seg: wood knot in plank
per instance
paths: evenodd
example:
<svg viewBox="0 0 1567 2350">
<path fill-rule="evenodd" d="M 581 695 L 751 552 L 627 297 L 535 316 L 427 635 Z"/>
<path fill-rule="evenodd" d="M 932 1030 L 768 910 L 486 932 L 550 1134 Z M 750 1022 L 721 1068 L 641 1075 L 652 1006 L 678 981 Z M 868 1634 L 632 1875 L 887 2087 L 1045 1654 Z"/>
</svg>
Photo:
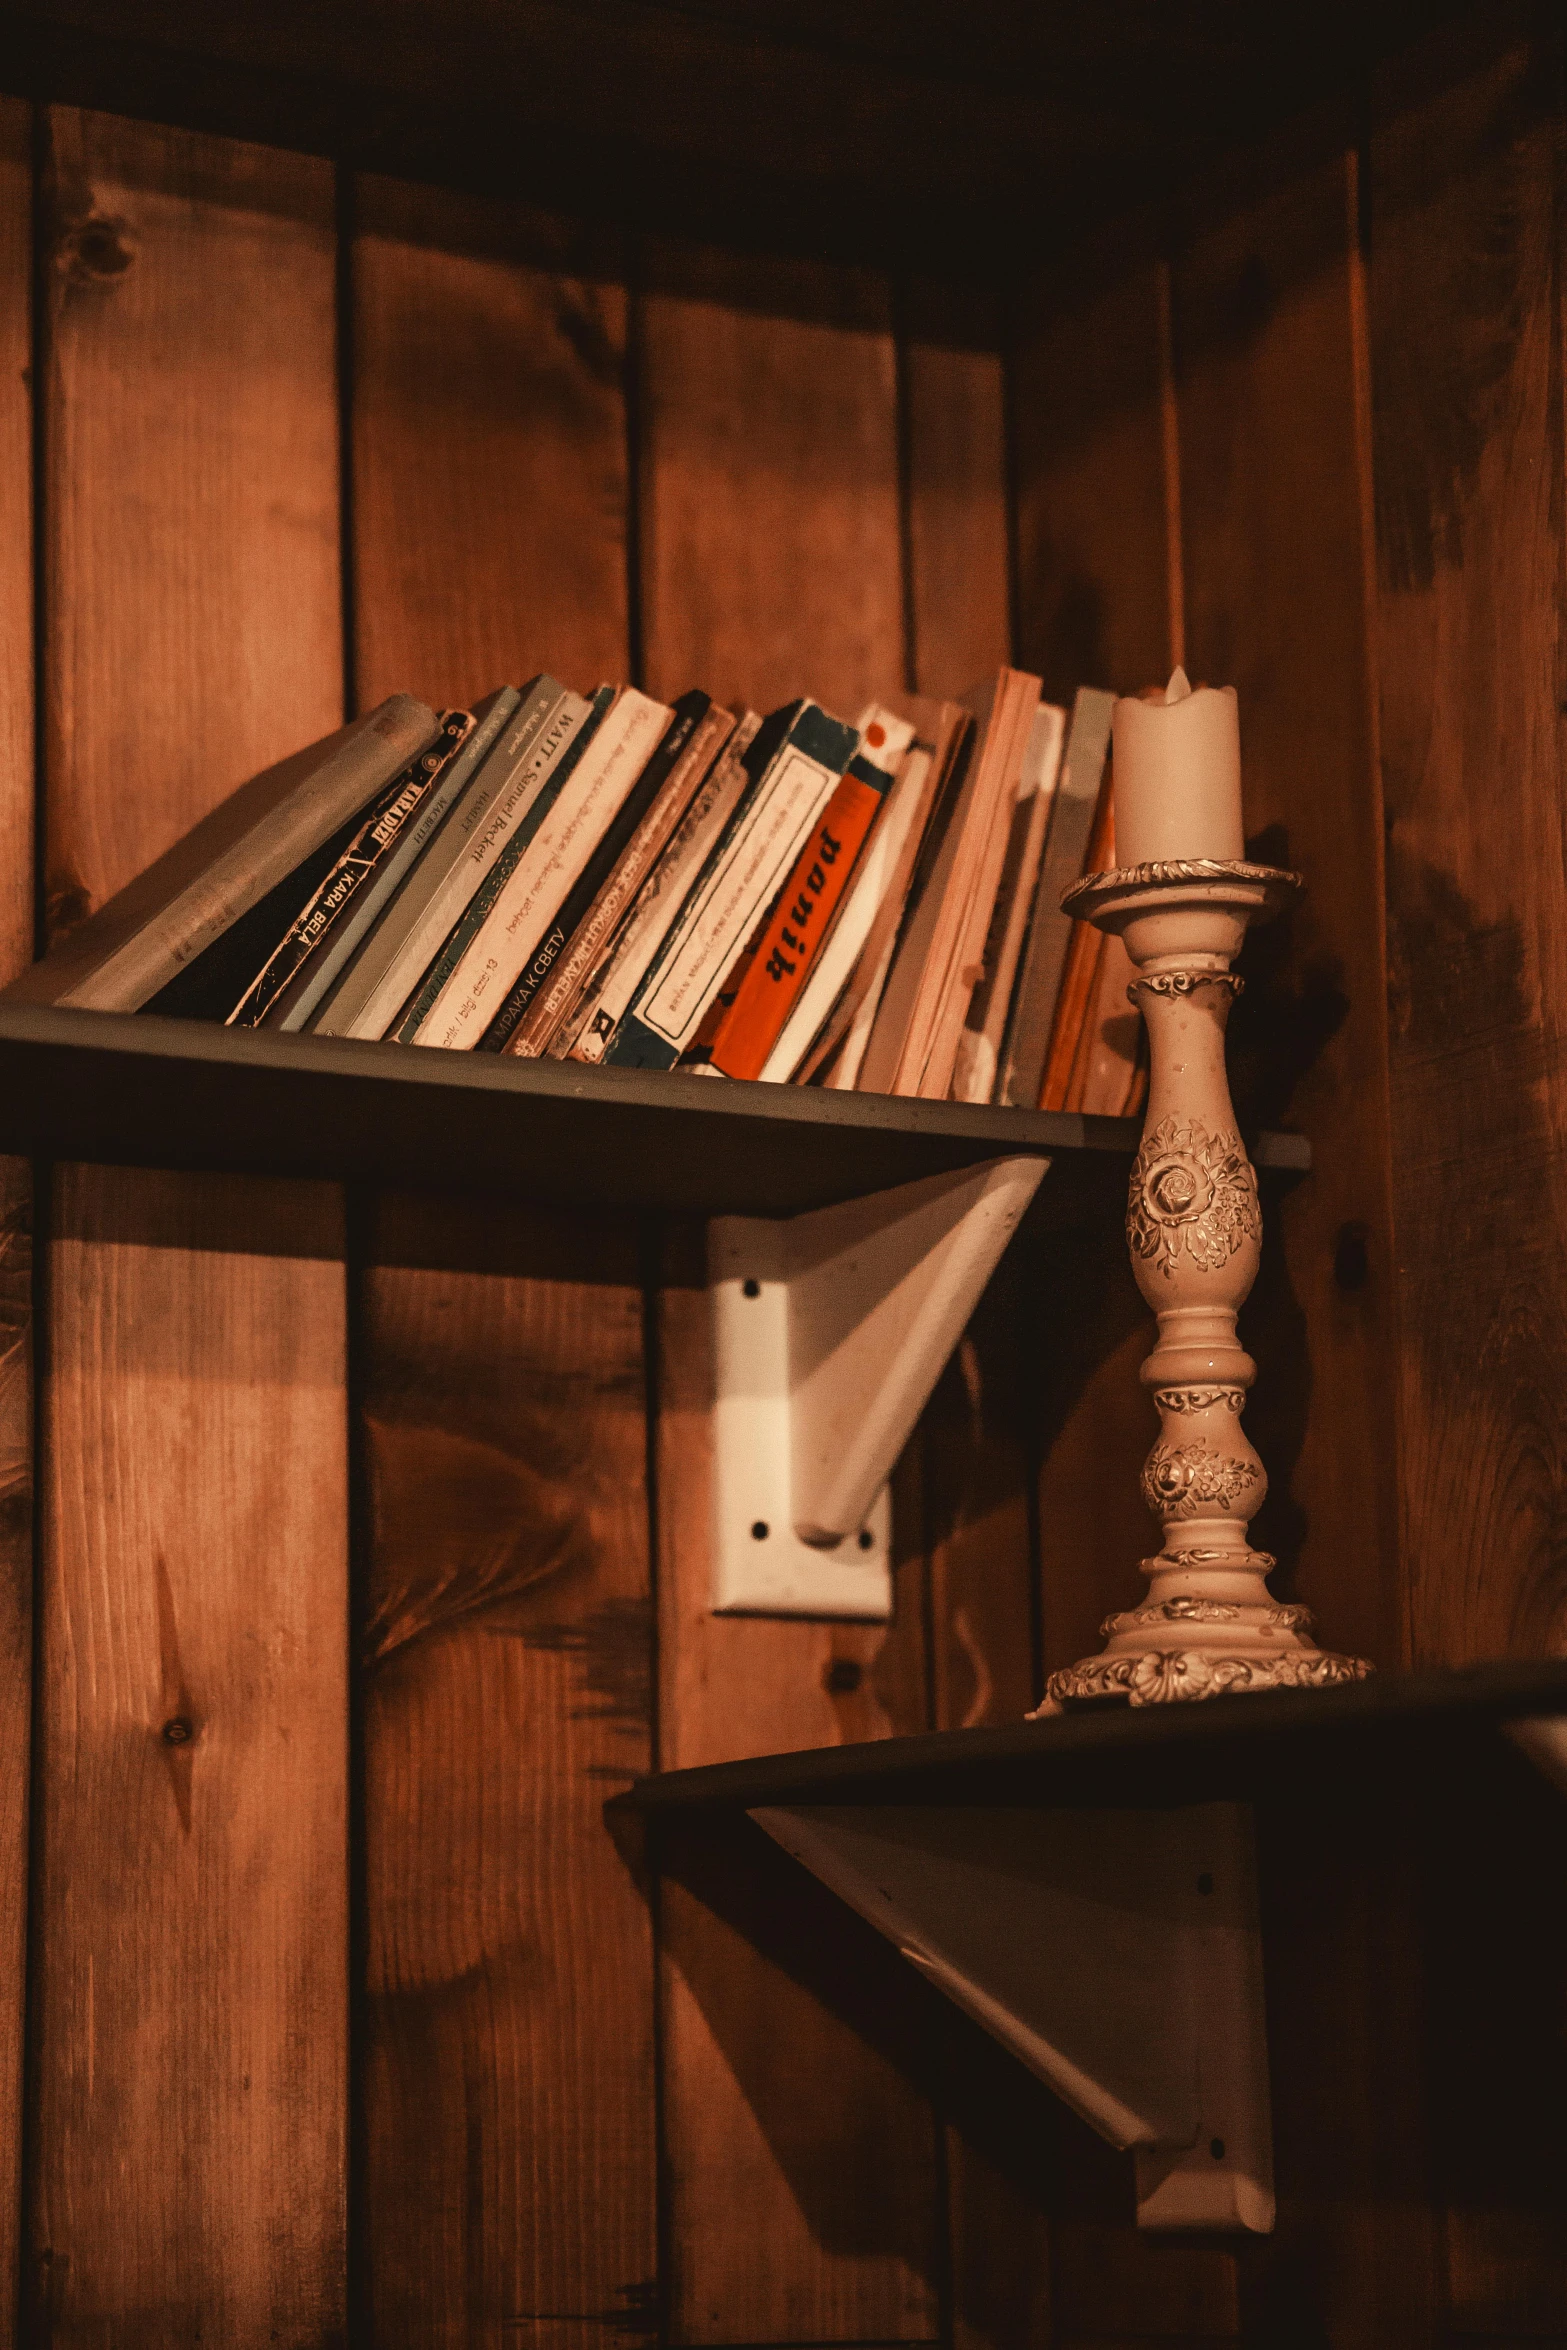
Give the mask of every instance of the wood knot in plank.
<svg viewBox="0 0 1567 2350">
<path fill-rule="evenodd" d="M 88 285 L 115 280 L 131 269 L 135 248 L 127 240 L 124 220 L 94 212 L 64 227 L 57 248 L 57 267 L 71 284 Z"/>
</svg>

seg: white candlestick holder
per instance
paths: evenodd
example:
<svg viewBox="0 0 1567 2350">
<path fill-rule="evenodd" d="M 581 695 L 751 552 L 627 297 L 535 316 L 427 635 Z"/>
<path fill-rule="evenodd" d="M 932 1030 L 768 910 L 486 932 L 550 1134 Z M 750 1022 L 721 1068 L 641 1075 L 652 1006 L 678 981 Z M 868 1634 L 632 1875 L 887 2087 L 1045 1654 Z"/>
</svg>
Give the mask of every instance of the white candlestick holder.
<svg viewBox="0 0 1567 2350">
<path fill-rule="evenodd" d="M 1244 984 L 1230 969 L 1250 923 L 1270 918 L 1300 890 L 1299 875 L 1249 863 L 1198 860 L 1144 865 L 1087 876 L 1063 897 L 1063 908 L 1123 937 L 1137 975 L 1127 990 L 1149 1027 L 1151 1070 L 1146 1122 L 1130 1182 L 1127 1234 L 1135 1278 L 1158 1323 L 1158 1339 L 1140 1374 L 1160 1414 L 1160 1434 L 1142 1470 L 1142 1495 L 1164 1530 L 1158 1554 L 1141 1562 L 1149 1588 L 1143 1604 L 1105 1620 L 1103 1651 L 1051 1676 L 1041 1714 L 1074 1702 L 1172 1703 L 1239 1691 L 1328 1686 L 1365 1677 L 1369 1663 L 1318 1648 L 1307 1608 L 1275 1601 L 1265 1582 L 1275 1560 L 1250 1546 L 1248 1526 L 1268 1490 L 1264 1468 L 1241 1427 L 1241 1412 L 1257 1368 L 1236 1340 L 1236 1316 L 1259 1270 L 1261 1223 L 1255 1176 L 1236 1129 L 1225 1064 L 1225 1030 L 1231 1003 Z"/>
</svg>

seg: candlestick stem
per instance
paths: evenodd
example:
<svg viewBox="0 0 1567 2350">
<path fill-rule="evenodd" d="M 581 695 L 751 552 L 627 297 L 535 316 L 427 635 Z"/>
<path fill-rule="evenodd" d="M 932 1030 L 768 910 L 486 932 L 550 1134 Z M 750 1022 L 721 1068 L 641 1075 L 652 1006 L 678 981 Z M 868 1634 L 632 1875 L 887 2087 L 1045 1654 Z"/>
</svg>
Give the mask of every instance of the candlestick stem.
<svg viewBox="0 0 1567 2350">
<path fill-rule="evenodd" d="M 1105 1650 L 1051 1676 L 1043 1713 L 1080 1701 L 1122 1700 L 1135 1705 L 1205 1698 L 1228 1691 L 1325 1686 L 1363 1677 L 1369 1664 L 1317 1648 L 1306 1608 L 1274 1601 L 1265 1581 L 1274 1559 L 1250 1546 L 1249 1523 L 1267 1493 L 1266 1474 L 1240 1423 L 1257 1367 L 1237 1342 L 1236 1315 L 1259 1269 L 1261 1224 L 1255 1176 L 1235 1126 L 1225 1066 L 1225 1026 L 1241 981 L 1229 968 L 1249 923 L 1275 913 L 1300 887 L 1298 876 L 1244 862 L 1196 861 L 1135 867 L 1085 878 L 1063 901 L 1077 915 L 1123 935 L 1137 975 L 1128 990 L 1148 1024 L 1151 1070 L 1146 1122 L 1128 1193 L 1127 1237 L 1138 1287 L 1158 1318 L 1158 1339 L 1140 1374 L 1160 1414 L 1160 1434 L 1142 1470 L 1142 1496 L 1163 1525 L 1161 1547 L 1141 1565 L 1149 1587 L 1145 1603 L 1105 1620 Z"/>
</svg>

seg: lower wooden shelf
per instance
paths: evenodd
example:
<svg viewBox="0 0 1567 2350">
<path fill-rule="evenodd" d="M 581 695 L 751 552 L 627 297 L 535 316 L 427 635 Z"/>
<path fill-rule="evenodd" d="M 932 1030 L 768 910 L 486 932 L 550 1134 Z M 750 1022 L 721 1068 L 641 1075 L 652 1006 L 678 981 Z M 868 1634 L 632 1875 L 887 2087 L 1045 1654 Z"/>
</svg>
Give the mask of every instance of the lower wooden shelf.
<svg viewBox="0 0 1567 2350">
<path fill-rule="evenodd" d="M 1086 1712 L 1055 1720 L 785 1755 L 646 1777 L 609 1807 L 612 1815 L 641 1815 L 661 1833 L 655 1853 L 720 1830 L 726 1813 L 762 1831 L 889 1940 L 922 1975 L 1117 2147 L 1133 2152 L 1138 2220 L 1145 2228 L 1269 2231 L 1275 2213 L 1263 1926 L 1253 1834 L 1272 1806 L 1331 1843 L 1334 1814 L 1402 1799 L 1445 1825 L 1479 1800 L 1507 1806 L 1507 1769 L 1533 1768 L 1567 1794 L 1567 1665 L 1501 1664 L 1371 1681 L 1339 1690 L 1224 1697 L 1204 1704 Z"/>
</svg>

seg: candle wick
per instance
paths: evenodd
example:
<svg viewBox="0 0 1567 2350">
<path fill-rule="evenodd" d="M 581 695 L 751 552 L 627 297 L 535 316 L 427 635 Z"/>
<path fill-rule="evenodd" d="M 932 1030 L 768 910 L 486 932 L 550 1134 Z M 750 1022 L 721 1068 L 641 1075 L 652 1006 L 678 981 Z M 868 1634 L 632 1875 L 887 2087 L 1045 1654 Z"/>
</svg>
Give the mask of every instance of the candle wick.
<svg viewBox="0 0 1567 2350">
<path fill-rule="evenodd" d="M 1190 697 L 1193 690 L 1183 666 L 1177 665 L 1172 673 L 1164 695 L 1164 700 L 1167 705 L 1176 703 Z"/>
</svg>

